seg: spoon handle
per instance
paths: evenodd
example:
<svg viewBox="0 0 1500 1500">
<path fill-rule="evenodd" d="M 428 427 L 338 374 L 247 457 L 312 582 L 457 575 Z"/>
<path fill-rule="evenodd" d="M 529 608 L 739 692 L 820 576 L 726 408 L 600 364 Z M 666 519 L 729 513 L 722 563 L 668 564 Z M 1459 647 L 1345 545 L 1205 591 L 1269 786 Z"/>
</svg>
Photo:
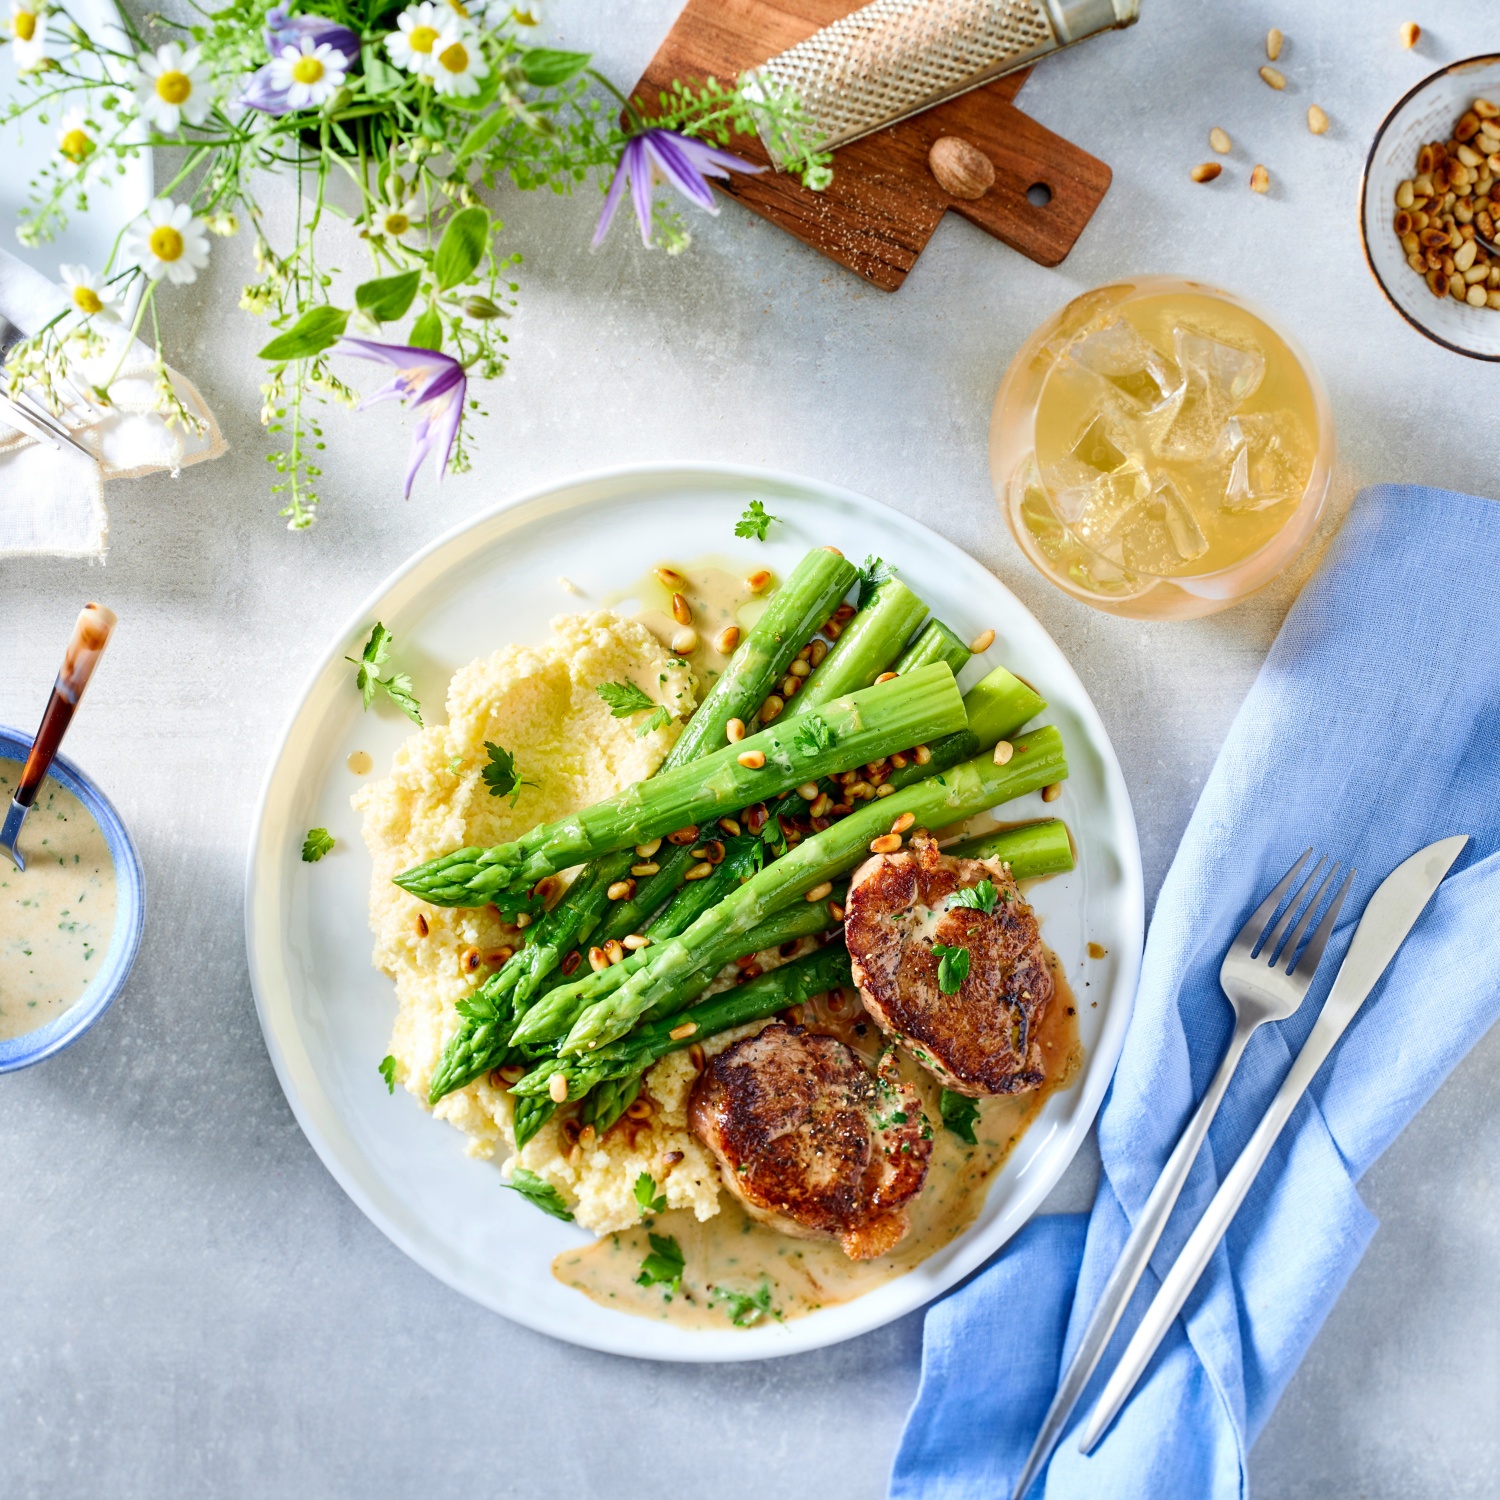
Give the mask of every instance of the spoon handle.
<svg viewBox="0 0 1500 1500">
<path fill-rule="evenodd" d="M 14 800 L 23 807 L 30 808 L 56 754 L 78 704 L 117 621 L 117 617 L 109 608 L 90 602 L 80 612 L 25 766 Z"/>
</svg>

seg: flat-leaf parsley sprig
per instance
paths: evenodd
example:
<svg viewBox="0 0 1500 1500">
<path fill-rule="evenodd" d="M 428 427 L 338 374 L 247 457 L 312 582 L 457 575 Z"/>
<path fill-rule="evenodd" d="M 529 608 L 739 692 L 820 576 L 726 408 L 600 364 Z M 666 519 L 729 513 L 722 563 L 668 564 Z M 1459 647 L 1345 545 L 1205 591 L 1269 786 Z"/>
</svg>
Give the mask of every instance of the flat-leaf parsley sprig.
<svg viewBox="0 0 1500 1500">
<path fill-rule="evenodd" d="M 66 0 L 13 0 L 12 47 L 24 90 L 0 117 L 62 126 L 35 174 L 17 233 L 31 246 L 55 238 L 94 188 L 147 149 L 175 148 L 159 173 L 160 197 L 120 232 L 104 266 L 69 268 L 67 305 L 7 361 L 8 382 L 59 409 L 71 381 L 108 406 L 133 337 L 141 332 L 156 344 L 155 407 L 169 424 L 201 428 L 166 374 L 158 290 L 192 282 L 210 262 L 214 238 L 251 232 L 255 270 L 240 306 L 270 323 L 261 421 L 280 441 L 271 488 L 293 530 L 313 523 L 324 444 L 316 403 L 360 404 L 331 359 L 344 354 L 385 362 L 396 375 L 363 404 L 399 398 L 416 419 L 407 491 L 425 455 L 435 454 L 439 475 L 469 466 L 464 422 L 482 409 L 468 382 L 498 378 L 504 368 L 520 252 L 488 196 L 504 188 L 569 193 L 590 183 L 607 196 L 596 242 L 629 188 L 645 241 L 678 252 L 689 238 L 675 211 L 651 198 L 657 175 L 697 209 L 718 211 L 709 178 L 761 169 L 727 150 L 734 137 L 761 134 L 810 187 L 827 185 L 831 163 L 795 96 L 753 83 L 677 82 L 655 107 L 625 98 L 584 53 L 533 45 L 534 17 L 522 6 L 465 6 L 457 0 L 302 1 L 297 10 L 265 0 L 230 0 L 214 9 L 195 3 L 186 22 L 124 8 L 116 25 L 81 25 Z M 348 217 L 370 257 L 349 296 L 325 260 L 324 220 Z M 262 195 L 277 176 L 291 212 L 266 213 Z M 127 331 L 118 308 L 135 309 Z"/>
<path fill-rule="evenodd" d="M 969 972 L 970 964 L 970 953 L 967 947 L 956 945 L 948 945 L 934 942 L 931 949 L 932 955 L 939 960 L 938 983 L 940 991 L 945 995 L 957 994 Z"/>
<path fill-rule="evenodd" d="M 625 718 L 639 712 L 649 711 L 649 716 L 636 731 L 636 737 L 640 738 L 656 729 L 664 727 L 671 722 L 672 716 L 668 709 L 655 703 L 637 684 L 627 681 L 597 684 L 595 690 L 610 709 L 613 718 Z"/>
<path fill-rule="evenodd" d="M 415 696 L 411 678 L 405 673 L 393 673 L 381 678 L 379 671 L 389 657 L 393 637 L 381 622 L 376 622 L 359 659 L 347 656 L 343 659 L 357 666 L 356 681 L 366 712 L 370 708 L 378 692 L 382 692 L 409 718 L 420 727 L 424 726 L 419 704 Z"/>
<path fill-rule="evenodd" d="M 482 778 L 491 795 L 498 797 L 509 796 L 511 806 L 515 805 L 523 786 L 539 787 L 539 782 L 521 777 L 516 769 L 514 755 L 496 744 L 486 741 L 484 747 L 489 761 L 481 771 Z"/>
<path fill-rule="evenodd" d="M 746 539 L 766 540 L 768 530 L 771 524 L 778 522 L 780 518 L 767 512 L 763 503 L 757 499 L 752 499 L 734 527 L 735 536 Z"/>
</svg>

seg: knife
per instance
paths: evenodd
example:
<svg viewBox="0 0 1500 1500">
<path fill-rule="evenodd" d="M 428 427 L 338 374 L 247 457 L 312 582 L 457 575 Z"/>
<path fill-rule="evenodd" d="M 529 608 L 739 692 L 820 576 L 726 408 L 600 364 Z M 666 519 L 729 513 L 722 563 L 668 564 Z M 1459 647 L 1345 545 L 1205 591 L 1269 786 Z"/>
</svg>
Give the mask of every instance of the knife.
<svg viewBox="0 0 1500 1500">
<path fill-rule="evenodd" d="M 1346 956 L 1313 1029 L 1257 1129 L 1228 1174 L 1171 1269 L 1106 1386 L 1080 1440 L 1080 1451 L 1091 1454 L 1134 1388 L 1204 1270 L 1302 1094 L 1388 966 L 1468 840 L 1468 835 L 1457 835 L 1433 843 L 1407 859 L 1388 876 L 1368 902 Z"/>
</svg>

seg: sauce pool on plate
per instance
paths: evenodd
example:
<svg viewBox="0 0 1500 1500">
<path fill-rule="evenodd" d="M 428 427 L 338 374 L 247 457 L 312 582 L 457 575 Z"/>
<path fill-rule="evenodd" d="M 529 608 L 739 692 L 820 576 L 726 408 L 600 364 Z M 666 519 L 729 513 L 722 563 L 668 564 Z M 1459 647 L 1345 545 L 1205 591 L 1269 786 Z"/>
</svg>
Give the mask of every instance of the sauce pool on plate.
<svg viewBox="0 0 1500 1500">
<path fill-rule="evenodd" d="M 116 923 L 117 877 L 104 833 L 79 799 L 49 776 L 43 783 L 19 840 L 27 867 L 24 874 L 0 855 L 0 1040 L 10 1040 L 50 1023 L 79 1000 L 102 965 Z M 0 759 L 0 802 L 9 802 L 23 770 L 17 761 Z"/>
</svg>

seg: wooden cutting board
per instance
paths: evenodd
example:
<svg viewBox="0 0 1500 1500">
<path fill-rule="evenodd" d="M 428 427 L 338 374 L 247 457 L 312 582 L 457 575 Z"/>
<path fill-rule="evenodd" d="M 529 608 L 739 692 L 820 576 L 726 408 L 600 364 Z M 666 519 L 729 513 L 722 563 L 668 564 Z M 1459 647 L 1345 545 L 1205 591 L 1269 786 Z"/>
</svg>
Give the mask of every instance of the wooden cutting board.
<svg viewBox="0 0 1500 1500">
<path fill-rule="evenodd" d="M 1027 117 L 1012 103 L 1028 72 L 1017 72 L 835 151 L 833 184 L 821 194 L 808 191 L 789 173 L 737 174 L 720 189 L 807 244 L 886 291 L 899 288 L 945 212 L 950 209 L 1043 266 L 1057 265 L 1068 253 L 1110 186 L 1111 168 Z M 658 93 L 675 81 L 730 80 L 855 9 L 862 0 L 690 0 L 636 87 L 635 97 L 647 114 L 656 107 Z M 996 183 L 980 200 L 951 198 L 931 175 L 927 159 L 932 142 L 944 135 L 960 136 L 985 153 L 996 167 Z M 741 137 L 733 148 L 748 159 L 770 163 L 760 139 Z"/>
</svg>

